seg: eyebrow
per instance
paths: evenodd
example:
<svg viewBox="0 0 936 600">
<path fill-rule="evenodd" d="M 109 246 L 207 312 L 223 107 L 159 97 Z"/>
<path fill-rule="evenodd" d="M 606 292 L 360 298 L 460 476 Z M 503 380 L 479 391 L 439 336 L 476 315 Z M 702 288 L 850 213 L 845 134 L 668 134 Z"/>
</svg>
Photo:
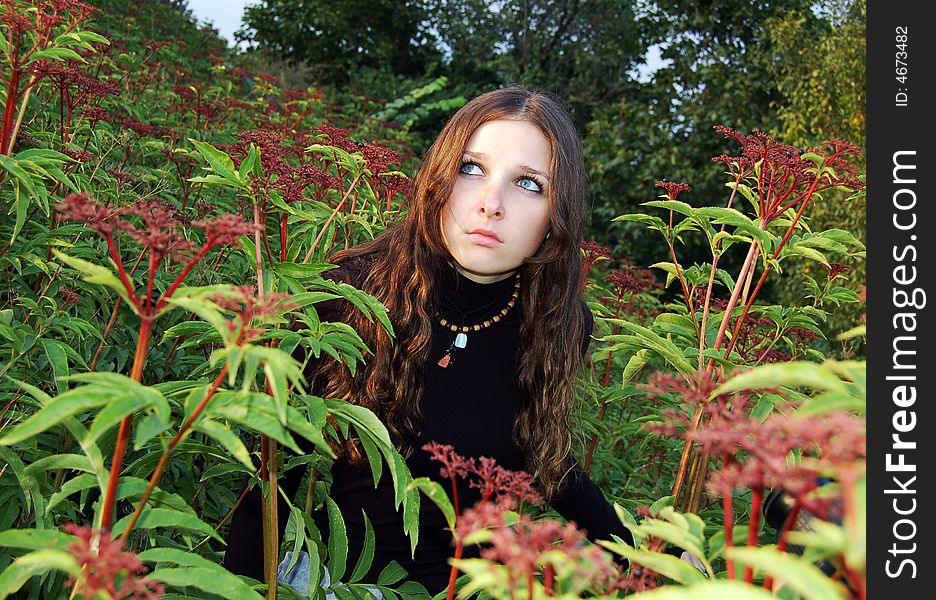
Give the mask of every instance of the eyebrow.
<svg viewBox="0 0 936 600">
<path fill-rule="evenodd" d="M 535 168 L 531 167 L 527 165 L 519 165 L 520 170 L 532 173 L 540 176 L 548 180 L 550 179 L 550 176 L 546 173 Z M 471 158 L 482 160 L 487 157 L 482 153 L 465 150 L 464 154 Z"/>
</svg>

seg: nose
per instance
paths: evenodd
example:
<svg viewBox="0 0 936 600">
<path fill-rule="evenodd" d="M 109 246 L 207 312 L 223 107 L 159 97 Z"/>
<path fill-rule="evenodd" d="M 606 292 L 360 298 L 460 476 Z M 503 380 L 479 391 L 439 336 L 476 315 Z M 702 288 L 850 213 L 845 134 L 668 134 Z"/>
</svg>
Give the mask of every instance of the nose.
<svg viewBox="0 0 936 600">
<path fill-rule="evenodd" d="M 492 184 L 485 187 L 483 193 L 479 207 L 479 212 L 486 217 L 501 218 L 504 216 L 504 210 L 502 194 L 500 188 L 492 182 Z"/>
</svg>

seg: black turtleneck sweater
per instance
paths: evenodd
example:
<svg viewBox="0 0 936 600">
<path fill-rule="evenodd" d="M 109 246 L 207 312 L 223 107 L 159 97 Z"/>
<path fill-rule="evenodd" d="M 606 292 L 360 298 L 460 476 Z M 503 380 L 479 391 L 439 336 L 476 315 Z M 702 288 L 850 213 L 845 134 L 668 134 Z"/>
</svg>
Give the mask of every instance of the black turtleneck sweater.
<svg viewBox="0 0 936 600">
<path fill-rule="evenodd" d="M 461 456 L 492 457 L 505 469 L 523 470 L 523 459 L 512 438 L 518 407 L 517 367 L 522 306 L 518 303 L 501 321 L 481 331 L 469 333 L 466 348 L 456 350 L 453 361 L 444 369 L 437 364 L 456 335 L 437 323 L 432 330 L 432 347 L 426 366 L 426 383 L 421 405 L 423 427 L 413 455 L 406 462 L 414 478 L 424 476 L 438 481 L 451 496 L 450 481 L 439 476 L 440 465 L 419 448 L 431 441 L 452 445 Z M 392 479 L 386 470 L 375 490 L 367 462 L 357 466 L 339 458 L 332 466 L 333 483 L 330 494 L 341 510 L 347 528 L 349 548 L 347 565 L 352 569 L 363 546 L 365 528 L 360 510 L 364 508 L 377 536 L 373 568 L 362 581 L 374 582 L 383 567 L 394 559 L 407 570 L 410 579 L 421 582 L 432 595 L 446 587 L 450 568 L 446 561 L 453 553 L 452 537 L 439 510 L 426 499 L 420 503 L 419 542 L 411 559 L 409 539 L 403 534 L 402 513 L 395 510 Z M 561 490 L 549 502 L 557 512 L 583 529 L 591 540 L 610 539 L 612 533 L 629 541 L 630 535 L 594 484 L 576 463 Z M 474 325 L 496 314 L 507 304 L 514 287 L 513 277 L 491 284 L 478 284 L 453 271 L 441 283 L 439 314 L 455 324 Z M 232 571 L 262 579 L 262 560 L 260 494 L 256 488 L 233 516 L 224 565 Z M 458 496 L 463 510 L 479 499 L 478 491 L 460 481 Z M 282 483 L 289 494 L 296 492 L 302 471 L 293 468 Z M 323 514 L 313 515 L 324 537 L 328 535 L 327 517 Z M 356 283 L 357 273 L 340 273 L 351 283 Z M 592 316 L 582 305 L 588 316 L 587 332 L 591 330 Z M 465 557 L 476 555 L 472 548 L 466 548 Z"/>
</svg>

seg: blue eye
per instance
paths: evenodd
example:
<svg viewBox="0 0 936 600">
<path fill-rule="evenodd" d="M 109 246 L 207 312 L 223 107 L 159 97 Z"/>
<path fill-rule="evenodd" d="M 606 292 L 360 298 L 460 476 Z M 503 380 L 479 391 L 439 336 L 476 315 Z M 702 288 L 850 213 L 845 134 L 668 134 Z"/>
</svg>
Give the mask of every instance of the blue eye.
<svg viewBox="0 0 936 600">
<path fill-rule="evenodd" d="M 479 165 L 475 163 L 471 162 L 464 162 L 459 169 L 460 173 L 468 175 L 479 175 L 483 173 Z"/>
<path fill-rule="evenodd" d="M 519 187 L 529 191 L 538 193 L 542 192 L 542 187 L 538 181 L 533 178 L 529 177 L 522 177 L 518 182 Z"/>
</svg>

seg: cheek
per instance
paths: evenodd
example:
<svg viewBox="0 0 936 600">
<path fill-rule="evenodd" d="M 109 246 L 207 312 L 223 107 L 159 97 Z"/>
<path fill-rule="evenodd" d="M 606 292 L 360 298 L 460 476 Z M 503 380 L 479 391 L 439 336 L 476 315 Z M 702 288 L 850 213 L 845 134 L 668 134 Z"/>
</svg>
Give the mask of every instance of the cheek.
<svg viewBox="0 0 936 600">
<path fill-rule="evenodd" d="M 543 242 L 546 234 L 549 229 L 550 221 L 548 207 L 542 209 L 528 212 L 524 217 L 522 224 L 526 231 L 528 236 L 526 242 L 527 250 L 531 252 L 535 252 Z"/>
</svg>

